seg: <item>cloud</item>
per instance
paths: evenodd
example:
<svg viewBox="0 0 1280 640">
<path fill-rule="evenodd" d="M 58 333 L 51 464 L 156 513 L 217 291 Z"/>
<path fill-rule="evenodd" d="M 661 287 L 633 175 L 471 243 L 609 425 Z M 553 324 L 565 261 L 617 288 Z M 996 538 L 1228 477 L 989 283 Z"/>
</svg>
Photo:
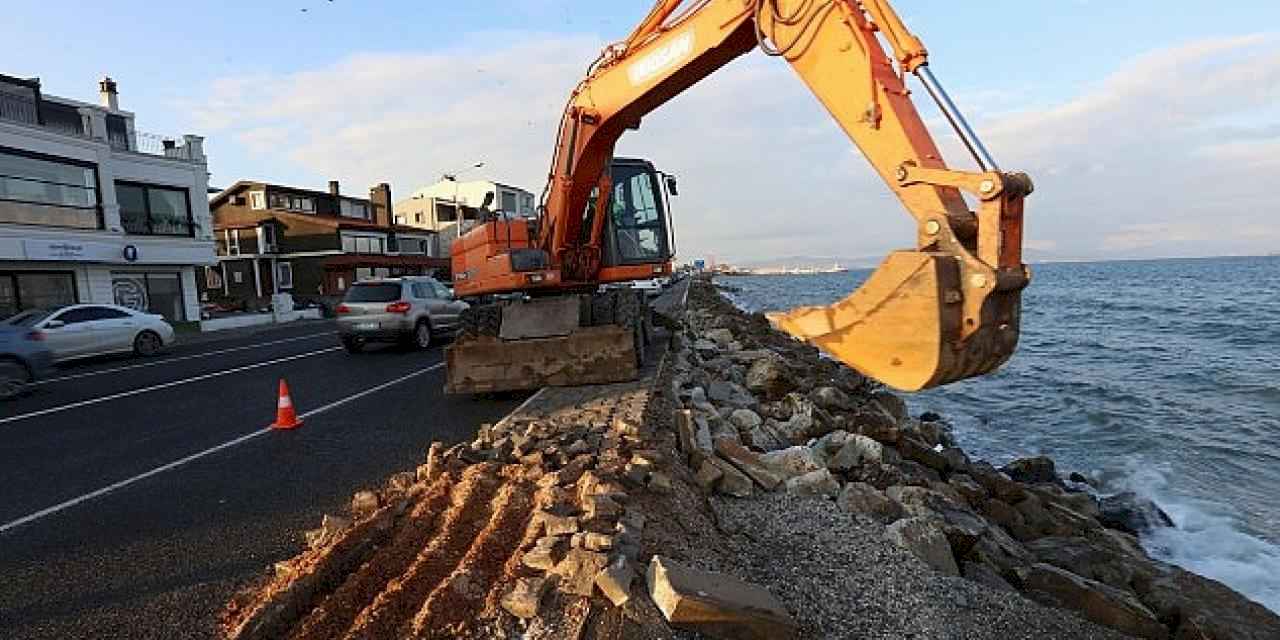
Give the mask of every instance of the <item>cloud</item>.
<svg viewBox="0 0 1280 640">
<path fill-rule="evenodd" d="M 1280 49 L 1272 36 L 1253 35 L 1191 42 L 1124 61 L 1089 90 L 1059 104 L 1033 109 L 1023 88 L 999 84 L 955 92 L 1003 168 L 1031 172 L 1038 189 L 1028 202 L 1028 246 L 1066 257 L 1185 255 L 1266 251 L 1277 239 L 1266 227 L 1276 210 L 1268 187 L 1280 157 Z M 314 187 L 333 177 L 356 189 L 385 180 L 402 196 L 445 173 L 484 159 L 486 175 L 540 192 L 545 180 L 558 118 L 570 91 L 605 41 L 593 35 L 467 34 L 456 48 L 427 52 L 355 54 L 336 63 L 290 74 L 253 73 L 216 80 L 197 110 L 203 127 L 226 158 L 214 156 L 215 165 L 264 175 L 224 175 L 223 181 L 253 177 L 271 179 L 274 167 L 300 167 Z M 820 105 L 781 60 L 749 55 L 679 96 L 619 142 L 619 153 L 646 157 L 681 178 L 681 196 L 674 202 L 679 244 L 686 259 L 714 253 L 723 261 L 789 255 L 860 256 L 910 244 L 913 236 L 910 218 Z M 966 155 L 918 89 L 915 96 L 952 165 L 967 169 Z"/>
</svg>

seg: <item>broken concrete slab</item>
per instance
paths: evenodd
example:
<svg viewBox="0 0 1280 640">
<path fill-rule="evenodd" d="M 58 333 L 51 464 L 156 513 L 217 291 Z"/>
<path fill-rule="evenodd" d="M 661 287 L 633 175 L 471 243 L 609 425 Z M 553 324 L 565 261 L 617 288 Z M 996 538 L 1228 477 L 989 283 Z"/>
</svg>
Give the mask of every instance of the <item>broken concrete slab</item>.
<svg viewBox="0 0 1280 640">
<path fill-rule="evenodd" d="M 649 593 L 667 621 L 674 626 L 695 631 L 721 640 L 781 640 L 794 637 L 798 625 L 778 599 L 766 589 L 726 574 L 704 571 L 681 565 L 667 558 L 655 555 L 650 563 L 646 576 Z"/>
<path fill-rule="evenodd" d="M 783 478 L 766 467 L 760 460 L 759 455 L 751 451 L 739 443 L 728 439 L 722 439 L 715 442 L 716 452 L 738 469 L 747 475 L 767 491 L 771 491 L 775 489 L 783 482 Z"/>
</svg>

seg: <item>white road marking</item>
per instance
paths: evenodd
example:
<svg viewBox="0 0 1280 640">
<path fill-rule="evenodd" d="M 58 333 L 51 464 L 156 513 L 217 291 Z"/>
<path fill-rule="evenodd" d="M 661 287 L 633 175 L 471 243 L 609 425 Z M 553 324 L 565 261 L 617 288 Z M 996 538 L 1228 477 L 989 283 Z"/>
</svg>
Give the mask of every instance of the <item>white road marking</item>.
<svg viewBox="0 0 1280 640">
<path fill-rule="evenodd" d="M 144 363 L 67 375 L 50 378 L 37 382 L 36 385 L 44 385 L 64 381 L 161 365 L 182 361 L 202 358 L 297 341 L 319 337 L 336 335 L 334 332 L 322 332 L 260 343 L 190 355 L 161 359 Z"/>
<path fill-rule="evenodd" d="M 313 351 L 228 369 L 123 392 L 108 395 L 17 415 L 0 419 L 0 425 L 102 403 L 186 384 L 192 383 L 299 359 L 336 351 L 342 349 L 339 345 Z"/>
<path fill-rule="evenodd" d="M 265 427 L 212 447 L 93 491 L 0 525 L 0 535 L 15 528 L 43 518 L 133 484 L 259 437 L 274 430 L 270 427 Z M 305 419 L 331 410 L 413 378 L 438 369 L 445 365 L 441 362 L 370 388 L 337 401 L 322 406 L 302 414 L 300 418 Z"/>
</svg>

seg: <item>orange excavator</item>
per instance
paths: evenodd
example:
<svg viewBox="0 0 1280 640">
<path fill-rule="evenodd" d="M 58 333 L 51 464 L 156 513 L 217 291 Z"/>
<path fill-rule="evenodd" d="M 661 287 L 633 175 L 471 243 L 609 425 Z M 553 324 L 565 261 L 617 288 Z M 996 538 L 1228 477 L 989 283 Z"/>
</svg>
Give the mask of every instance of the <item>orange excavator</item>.
<svg viewBox="0 0 1280 640">
<path fill-rule="evenodd" d="M 1021 258 L 1023 203 L 1033 186 L 1026 174 L 1002 172 L 929 69 L 927 51 L 885 0 L 660 0 L 629 37 L 606 48 L 573 92 L 561 121 L 549 178 L 536 220 L 494 219 L 477 226 L 451 248 L 456 293 L 473 302 L 462 336 L 446 350 L 448 392 L 475 392 L 633 380 L 649 337 L 648 314 L 643 297 L 631 290 L 606 285 L 670 274 L 673 242 L 667 196 L 676 194 L 676 180 L 642 160 L 614 158 L 614 145 L 625 131 L 639 128 L 643 117 L 737 57 L 755 49 L 788 62 L 916 220 L 916 247 L 891 253 L 856 292 L 830 306 L 803 308 L 769 316 L 776 327 L 810 343 L 864 374 L 900 390 L 919 390 L 994 371 L 1014 353 L 1019 335 L 1021 293 L 1031 277 Z M 978 172 L 949 169 L 914 105 L 906 82 L 913 74 L 937 104 L 978 165 Z"/>
</svg>

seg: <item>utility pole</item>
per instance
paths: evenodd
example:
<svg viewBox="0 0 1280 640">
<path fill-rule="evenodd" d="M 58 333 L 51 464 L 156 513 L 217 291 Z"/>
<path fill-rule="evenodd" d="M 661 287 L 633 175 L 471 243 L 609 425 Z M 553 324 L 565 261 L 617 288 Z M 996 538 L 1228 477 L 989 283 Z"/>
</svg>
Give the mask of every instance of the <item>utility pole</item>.
<svg viewBox="0 0 1280 640">
<path fill-rule="evenodd" d="M 484 167 L 485 161 L 479 161 L 460 171 L 449 172 L 442 174 L 442 179 L 453 183 L 453 200 L 455 207 L 455 240 L 459 240 L 462 232 L 463 219 L 463 215 L 459 199 L 459 184 L 457 178 L 459 174 Z"/>
</svg>

